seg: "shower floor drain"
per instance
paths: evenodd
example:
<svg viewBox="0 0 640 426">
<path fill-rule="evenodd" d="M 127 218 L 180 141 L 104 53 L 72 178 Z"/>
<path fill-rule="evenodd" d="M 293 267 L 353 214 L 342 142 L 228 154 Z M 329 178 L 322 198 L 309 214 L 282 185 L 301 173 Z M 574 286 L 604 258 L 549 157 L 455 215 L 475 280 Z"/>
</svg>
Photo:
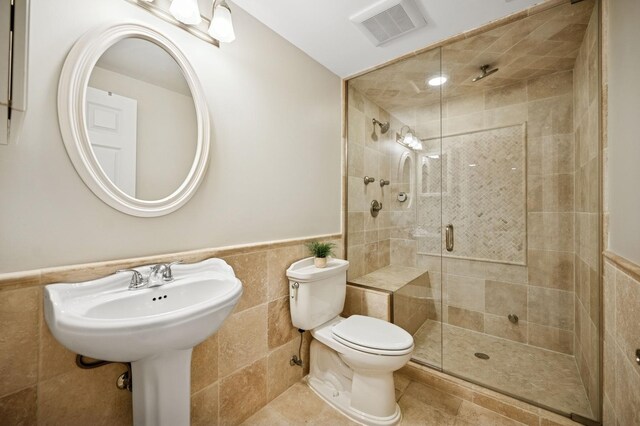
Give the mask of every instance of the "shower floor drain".
<svg viewBox="0 0 640 426">
<path fill-rule="evenodd" d="M 474 355 L 475 357 L 486 360 L 491 358 L 490 357 L 490 356 L 484 353 L 478 352 L 477 351 Z"/>
</svg>

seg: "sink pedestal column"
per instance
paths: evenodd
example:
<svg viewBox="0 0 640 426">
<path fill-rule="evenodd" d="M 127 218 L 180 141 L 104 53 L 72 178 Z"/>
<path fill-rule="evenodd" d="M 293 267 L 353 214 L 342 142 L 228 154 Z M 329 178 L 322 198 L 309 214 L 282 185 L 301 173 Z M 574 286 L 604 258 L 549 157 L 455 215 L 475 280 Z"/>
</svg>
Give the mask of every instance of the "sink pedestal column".
<svg viewBox="0 0 640 426">
<path fill-rule="evenodd" d="M 190 426 L 190 382 L 192 349 L 186 350 L 177 350 L 163 353 L 131 363 L 133 380 L 133 414 L 134 426 Z"/>
</svg>

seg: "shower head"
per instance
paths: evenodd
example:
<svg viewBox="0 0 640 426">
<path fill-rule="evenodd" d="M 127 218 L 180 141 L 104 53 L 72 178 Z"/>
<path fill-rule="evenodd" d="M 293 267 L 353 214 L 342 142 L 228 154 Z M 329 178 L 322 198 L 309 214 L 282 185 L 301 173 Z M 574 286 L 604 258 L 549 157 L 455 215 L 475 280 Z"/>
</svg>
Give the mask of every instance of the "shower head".
<svg viewBox="0 0 640 426">
<path fill-rule="evenodd" d="M 489 70 L 490 66 L 489 64 L 486 64 L 480 67 L 481 71 L 481 75 L 477 76 L 478 77 L 473 78 L 472 82 L 476 82 L 483 79 L 488 76 L 498 71 L 500 69 L 498 68 L 494 68 L 496 69 Z"/>
<path fill-rule="evenodd" d="M 375 118 L 371 120 L 374 126 L 374 130 L 375 130 L 375 126 L 376 124 L 380 126 L 381 133 L 384 134 L 390 129 L 390 123 L 388 122 L 381 122 Z"/>
</svg>

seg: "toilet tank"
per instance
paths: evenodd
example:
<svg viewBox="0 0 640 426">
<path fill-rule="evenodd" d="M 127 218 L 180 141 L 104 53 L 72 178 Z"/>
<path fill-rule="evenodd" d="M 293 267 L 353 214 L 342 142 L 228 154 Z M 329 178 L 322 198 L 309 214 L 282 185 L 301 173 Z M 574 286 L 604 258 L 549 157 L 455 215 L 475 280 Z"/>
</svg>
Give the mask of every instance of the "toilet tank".
<svg viewBox="0 0 640 426">
<path fill-rule="evenodd" d="M 289 281 L 290 309 L 292 322 L 295 327 L 305 330 L 311 330 L 338 316 L 342 311 L 344 306 L 346 290 L 346 272 L 350 262 L 339 259 L 330 259 L 325 268 L 318 268 L 314 266 L 314 258 L 310 257 L 293 263 L 287 270 Z"/>
</svg>

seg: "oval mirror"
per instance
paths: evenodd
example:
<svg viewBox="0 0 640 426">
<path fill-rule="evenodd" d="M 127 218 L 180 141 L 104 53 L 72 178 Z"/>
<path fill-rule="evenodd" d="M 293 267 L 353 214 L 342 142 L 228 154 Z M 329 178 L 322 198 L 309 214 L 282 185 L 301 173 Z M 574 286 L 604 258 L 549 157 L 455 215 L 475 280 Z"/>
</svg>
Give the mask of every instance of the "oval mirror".
<svg viewBox="0 0 640 426">
<path fill-rule="evenodd" d="M 85 183 L 95 194 L 112 207 L 131 215 L 147 217 L 168 214 L 185 204 L 197 188 L 204 175 L 208 161 L 209 135 L 208 112 L 202 91 L 194 71 L 180 50 L 164 36 L 149 28 L 133 24 L 111 26 L 86 35 L 78 41 L 69 54 L 62 71 L 58 96 L 59 120 L 66 149 L 77 171 Z"/>
</svg>

